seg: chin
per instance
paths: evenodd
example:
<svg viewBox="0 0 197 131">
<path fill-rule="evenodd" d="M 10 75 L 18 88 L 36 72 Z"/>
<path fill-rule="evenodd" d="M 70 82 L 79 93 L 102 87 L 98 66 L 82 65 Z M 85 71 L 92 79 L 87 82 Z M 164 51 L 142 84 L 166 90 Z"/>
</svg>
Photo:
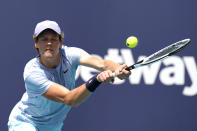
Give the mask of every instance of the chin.
<svg viewBox="0 0 197 131">
<path fill-rule="evenodd" d="M 44 55 L 46 57 L 44 58 L 51 59 L 55 57 L 56 56 L 52 55 L 54 54 L 48 53 Z"/>
<path fill-rule="evenodd" d="M 46 51 L 48 52 L 44 52 L 42 55 L 44 58 L 49 60 L 52 59 L 56 59 L 57 58 L 57 54 L 54 52 Z"/>
</svg>

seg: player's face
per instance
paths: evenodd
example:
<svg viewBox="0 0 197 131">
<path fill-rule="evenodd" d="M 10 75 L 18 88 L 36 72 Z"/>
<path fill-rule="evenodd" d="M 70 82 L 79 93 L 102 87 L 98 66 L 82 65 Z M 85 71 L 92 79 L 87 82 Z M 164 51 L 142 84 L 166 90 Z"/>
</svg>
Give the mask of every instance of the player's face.
<svg viewBox="0 0 197 131">
<path fill-rule="evenodd" d="M 59 54 L 59 50 L 62 46 L 62 42 L 60 41 L 59 36 L 58 34 L 52 31 L 46 31 L 42 33 L 39 37 L 36 43 L 35 44 L 35 49 L 36 47 L 39 51 L 39 55 L 40 53 L 41 57 L 48 59 L 52 58 L 56 58 L 60 56 L 58 56 Z"/>
</svg>

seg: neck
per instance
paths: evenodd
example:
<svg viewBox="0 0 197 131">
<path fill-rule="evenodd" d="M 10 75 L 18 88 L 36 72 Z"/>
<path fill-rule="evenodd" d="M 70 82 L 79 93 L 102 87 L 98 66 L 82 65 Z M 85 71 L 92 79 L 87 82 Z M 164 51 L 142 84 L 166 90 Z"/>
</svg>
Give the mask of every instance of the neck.
<svg viewBox="0 0 197 131">
<path fill-rule="evenodd" d="M 39 62 L 43 65 L 48 68 L 55 68 L 59 65 L 60 61 L 60 54 L 55 58 L 45 58 L 42 56 L 39 57 Z"/>
</svg>

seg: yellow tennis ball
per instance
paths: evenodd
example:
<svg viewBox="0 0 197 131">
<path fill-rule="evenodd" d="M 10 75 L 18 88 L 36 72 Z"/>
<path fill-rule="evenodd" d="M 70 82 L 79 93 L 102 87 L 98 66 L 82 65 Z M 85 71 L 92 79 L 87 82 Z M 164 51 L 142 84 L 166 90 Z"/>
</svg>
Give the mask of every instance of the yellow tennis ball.
<svg viewBox="0 0 197 131">
<path fill-rule="evenodd" d="M 132 36 L 128 37 L 126 41 L 126 45 L 127 47 L 132 48 L 136 47 L 138 44 L 138 40 L 135 36 Z"/>
</svg>

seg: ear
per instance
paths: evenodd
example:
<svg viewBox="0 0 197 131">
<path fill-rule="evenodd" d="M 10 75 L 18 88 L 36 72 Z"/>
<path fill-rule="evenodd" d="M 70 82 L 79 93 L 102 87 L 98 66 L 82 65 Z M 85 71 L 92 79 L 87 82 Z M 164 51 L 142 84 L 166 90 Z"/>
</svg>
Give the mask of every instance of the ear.
<svg viewBox="0 0 197 131">
<path fill-rule="evenodd" d="M 39 54 L 39 51 L 37 43 L 36 44 L 35 42 L 34 47 Z"/>
<path fill-rule="evenodd" d="M 38 49 L 37 43 L 35 43 L 34 46 L 35 49 Z"/>
</svg>

